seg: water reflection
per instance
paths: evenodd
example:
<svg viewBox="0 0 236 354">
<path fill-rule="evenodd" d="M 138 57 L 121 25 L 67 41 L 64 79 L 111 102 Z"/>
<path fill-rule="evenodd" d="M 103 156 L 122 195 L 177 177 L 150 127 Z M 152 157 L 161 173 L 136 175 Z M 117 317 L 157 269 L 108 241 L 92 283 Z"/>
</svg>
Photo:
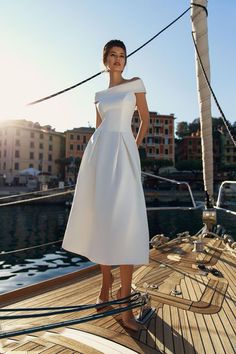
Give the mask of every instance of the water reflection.
<svg viewBox="0 0 236 354">
<path fill-rule="evenodd" d="M 33 205 L 29 206 L 13 207 L 2 208 L 0 216 L 0 251 L 6 251 L 15 250 L 38 245 L 62 239 L 64 234 L 65 228 L 69 213 L 69 210 L 60 205 L 44 205 L 38 206 Z M 60 249 L 61 243 L 57 244 L 12 254 L 0 254 L 0 293 L 4 292 L 33 283 L 67 273 L 76 270 L 80 267 L 84 267 L 91 263 L 84 258 L 66 252 Z"/>
<path fill-rule="evenodd" d="M 1 208 L 0 213 L 0 251 L 6 251 L 20 249 L 58 240 L 63 238 L 64 233 L 69 213 L 69 210 L 63 205 L 27 205 L 23 206 Z M 7 291 L 56 276 L 65 274 L 76 270 L 80 267 L 87 267 L 90 263 L 84 258 L 64 251 L 60 249 L 61 242 L 58 244 L 39 248 L 14 254 L 0 254 L 0 293 Z M 149 228 L 151 237 L 158 233 L 162 233 L 169 237 L 173 237 L 179 232 L 189 230 L 191 234 L 195 233 L 202 227 L 201 214 L 201 210 L 193 211 L 186 211 L 176 210 L 165 211 L 149 211 L 148 216 Z M 219 222 L 226 228 L 230 227 L 229 231 L 235 238 L 236 232 L 236 217 L 219 212 L 218 215 Z"/>
</svg>

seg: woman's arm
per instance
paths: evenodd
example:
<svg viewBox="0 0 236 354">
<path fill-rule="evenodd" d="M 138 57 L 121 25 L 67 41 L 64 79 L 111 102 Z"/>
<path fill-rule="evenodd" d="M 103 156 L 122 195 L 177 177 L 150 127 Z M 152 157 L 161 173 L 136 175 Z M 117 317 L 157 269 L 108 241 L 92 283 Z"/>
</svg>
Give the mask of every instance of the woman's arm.
<svg viewBox="0 0 236 354">
<path fill-rule="evenodd" d="M 148 130 L 149 122 L 149 112 L 145 93 L 136 93 L 136 104 L 139 115 L 141 122 L 140 124 L 138 133 L 136 137 L 136 143 L 138 147 L 142 142 L 142 141 L 146 134 Z"/>
<path fill-rule="evenodd" d="M 97 106 L 96 109 L 96 128 L 98 128 L 102 121 L 102 120 L 98 111 Z"/>
</svg>

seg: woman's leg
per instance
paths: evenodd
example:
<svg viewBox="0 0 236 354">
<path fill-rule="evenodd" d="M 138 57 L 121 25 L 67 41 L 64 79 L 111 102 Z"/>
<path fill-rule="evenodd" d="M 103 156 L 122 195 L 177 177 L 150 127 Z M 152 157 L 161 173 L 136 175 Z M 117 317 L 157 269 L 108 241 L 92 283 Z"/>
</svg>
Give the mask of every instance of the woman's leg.
<svg viewBox="0 0 236 354">
<path fill-rule="evenodd" d="M 133 269 L 133 265 L 121 265 L 120 268 L 121 287 L 118 293 L 118 297 L 122 298 L 130 295 L 131 293 L 131 288 Z M 138 324 L 135 320 L 132 310 L 127 310 L 129 311 L 122 312 L 122 319 L 124 326 L 135 331 L 139 330 L 139 326 Z"/>
<path fill-rule="evenodd" d="M 99 298 L 102 302 L 106 302 L 109 301 L 109 289 L 111 288 L 113 280 L 113 277 L 111 271 L 111 266 L 107 265 L 100 265 L 101 270 L 102 274 L 102 285 L 100 293 Z"/>
</svg>

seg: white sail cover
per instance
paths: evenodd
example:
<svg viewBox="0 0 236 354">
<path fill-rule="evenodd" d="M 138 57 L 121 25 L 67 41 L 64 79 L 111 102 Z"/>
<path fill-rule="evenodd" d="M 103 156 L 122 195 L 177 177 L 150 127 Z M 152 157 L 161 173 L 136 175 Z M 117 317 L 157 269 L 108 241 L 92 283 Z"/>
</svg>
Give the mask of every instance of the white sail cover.
<svg viewBox="0 0 236 354">
<path fill-rule="evenodd" d="M 196 69 L 197 81 L 198 95 L 200 115 L 201 137 L 202 154 L 203 170 L 204 188 L 208 193 L 209 197 L 213 199 L 213 160 L 212 127 L 211 104 L 211 94 L 209 89 L 196 53 L 195 52 L 196 62 Z M 210 65 L 209 60 L 208 37 L 207 18 L 207 14 L 204 8 L 194 5 L 197 4 L 207 7 L 207 0 L 191 0 L 191 9 L 192 29 L 198 51 L 209 82 L 210 82 Z"/>
</svg>

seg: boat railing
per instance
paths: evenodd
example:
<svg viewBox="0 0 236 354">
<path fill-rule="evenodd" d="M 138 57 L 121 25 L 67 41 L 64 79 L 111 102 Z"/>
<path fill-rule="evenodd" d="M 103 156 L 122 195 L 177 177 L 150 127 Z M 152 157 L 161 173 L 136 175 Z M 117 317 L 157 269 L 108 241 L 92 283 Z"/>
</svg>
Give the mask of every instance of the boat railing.
<svg viewBox="0 0 236 354">
<path fill-rule="evenodd" d="M 184 210 L 198 209 L 198 208 L 202 207 L 203 204 L 201 203 L 196 203 L 190 186 L 189 183 L 188 183 L 184 181 L 179 181 L 171 179 L 164 177 L 158 176 L 160 175 L 155 175 L 151 173 L 141 171 L 142 175 L 156 179 L 161 181 L 170 183 L 176 185 L 183 185 L 187 188 L 191 202 L 192 205 L 190 206 L 160 206 L 162 207 L 157 206 L 151 207 L 147 207 L 147 210 L 160 210 L 158 209 L 165 210 L 165 209 L 168 210 L 173 209 L 173 210 L 177 209 Z"/>
<path fill-rule="evenodd" d="M 229 208 L 236 208 L 236 181 L 227 180 L 223 182 L 222 182 L 219 189 L 218 196 L 215 208 L 223 210 L 234 215 L 236 215 L 236 210 L 232 210 Z"/>
</svg>

